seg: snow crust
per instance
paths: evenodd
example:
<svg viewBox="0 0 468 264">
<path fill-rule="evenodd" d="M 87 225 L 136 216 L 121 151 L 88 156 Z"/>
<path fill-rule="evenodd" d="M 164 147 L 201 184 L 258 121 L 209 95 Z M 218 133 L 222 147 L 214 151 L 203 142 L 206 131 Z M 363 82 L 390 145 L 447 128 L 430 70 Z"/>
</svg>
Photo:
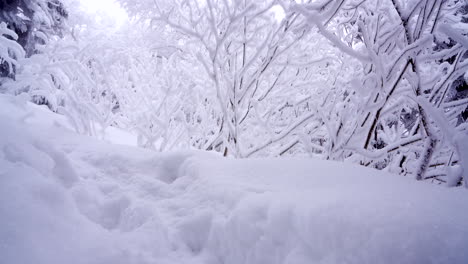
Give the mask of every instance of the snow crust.
<svg viewBox="0 0 468 264">
<path fill-rule="evenodd" d="M 77 263 L 235 263 L 289 263 L 468 263 L 468 193 L 462 188 L 446 188 L 348 164 L 309 159 L 259 159 L 237 160 L 223 158 L 211 153 L 191 152 L 161 154 L 132 147 L 108 143 L 74 133 L 65 119 L 38 106 L 31 105 L 22 97 L 0 96 L 0 263 L 34 264 Z M 127 143 L 131 141 L 124 132 L 109 132 L 114 142 L 123 134 Z"/>
</svg>

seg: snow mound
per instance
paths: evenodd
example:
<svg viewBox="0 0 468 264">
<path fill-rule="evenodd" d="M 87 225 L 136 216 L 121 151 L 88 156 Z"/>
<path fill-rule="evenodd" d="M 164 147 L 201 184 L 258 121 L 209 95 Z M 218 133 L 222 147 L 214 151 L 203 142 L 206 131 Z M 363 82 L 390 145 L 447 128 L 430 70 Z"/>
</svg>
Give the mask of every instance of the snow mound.
<svg viewBox="0 0 468 264">
<path fill-rule="evenodd" d="M 132 147 L 111 144 L 74 133 L 64 118 L 27 103 L 20 97 L 0 96 L 0 217 L 0 263 L 33 264 L 80 263 L 224 263 L 228 264 L 255 263 L 286 263 L 290 264 L 313 263 L 468 263 L 468 193 L 463 189 L 440 187 L 348 164 L 306 159 L 270 159 L 236 160 L 223 158 L 211 153 L 187 152 L 160 154 Z M 126 133 L 117 131 L 113 135 L 113 142 Z"/>
</svg>

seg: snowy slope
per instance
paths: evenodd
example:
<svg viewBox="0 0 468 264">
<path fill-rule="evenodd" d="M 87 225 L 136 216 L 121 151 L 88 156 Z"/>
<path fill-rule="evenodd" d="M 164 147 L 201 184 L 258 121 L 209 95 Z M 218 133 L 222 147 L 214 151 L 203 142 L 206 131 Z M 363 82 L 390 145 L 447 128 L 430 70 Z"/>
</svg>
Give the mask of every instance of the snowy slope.
<svg viewBox="0 0 468 264">
<path fill-rule="evenodd" d="M 63 118 L 40 107 L 27 104 L 19 97 L 0 96 L 0 264 L 111 263 L 219 263 L 234 264 L 249 263 L 264 264 L 285 263 L 293 264 L 310 263 L 468 263 L 468 192 L 464 189 L 440 187 L 352 165 L 307 159 L 230 160 L 210 153 L 193 152 L 160 154 L 137 148 L 112 144 L 75 134 Z"/>
</svg>

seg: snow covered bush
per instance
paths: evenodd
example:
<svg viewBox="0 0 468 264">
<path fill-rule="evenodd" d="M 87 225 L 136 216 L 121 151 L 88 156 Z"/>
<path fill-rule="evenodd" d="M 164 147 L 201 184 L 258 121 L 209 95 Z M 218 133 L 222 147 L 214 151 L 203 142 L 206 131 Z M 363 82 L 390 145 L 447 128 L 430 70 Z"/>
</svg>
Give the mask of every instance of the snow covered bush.
<svg viewBox="0 0 468 264">
<path fill-rule="evenodd" d="M 13 33 L 11 38 L 16 40 L 4 40 L 11 44 L 7 47 L 12 55 L 16 58 L 13 78 L 3 80 L 2 89 L 3 93 L 18 94 L 27 93 L 34 103 L 47 105 L 50 110 L 67 115 L 80 133 L 91 134 L 96 134 L 94 124 L 103 124 L 103 115 L 96 106 L 95 83 L 90 77 L 91 73 L 85 63 L 80 60 L 82 49 L 76 40 L 73 30 L 66 31 L 71 34 L 59 36 L 63 33 L 65 28 L 64 19 L 68 17 L 68 13 L 61 2 L 56 0 L 48 1 L 40 1 L 13 1 L 6 3 L 2 3 L 4 9 L 0 15 L 7 21 L 9 27 L 20 33 L 20 38 Z M 16 55 L 11 53 L 12 45 L 16 45 Z M 17 50 L 23 51 L 23 46 L 26 51 L 21 53 Z"/>
<path fill-rule="evenodd" d="M 230 2 L 209 0 L 205 4 L 194 1 L 163 1 L 156 3 L 149 1 L 122 1 L 131 13 L 140 18 L 152 21 L 152 28 L 158 30 L 162 28 L 180 35 L 179 45 L 182 51 L 195 68 L 201 69 L 206 81 L 204 85 L 207 100 L 215 109 L 217 130 L 210 131 L 210 139 L 203 145 L 205 149 L 219 151 L 235 157 L 249 157 L 253 155 L 279 155 L 288 151 L 297 143 L 301 134 L 310 135 L 316 127 L 317 117 L 316 108 L 309 105 L 318 103 L 310 94 L 318 91 L 310 83 L 326 81 L 325 70 L 337 61 L 334 55 L 326 51 L 327 47 L 321 46 L 320 35 L 311 35 L 308 30 L 300 27 L 298 14 L 289 15 L 280 21 L 275 18 L 274 7 L 278 8 L 275 1 L 236 1 Z"/>
</svg>

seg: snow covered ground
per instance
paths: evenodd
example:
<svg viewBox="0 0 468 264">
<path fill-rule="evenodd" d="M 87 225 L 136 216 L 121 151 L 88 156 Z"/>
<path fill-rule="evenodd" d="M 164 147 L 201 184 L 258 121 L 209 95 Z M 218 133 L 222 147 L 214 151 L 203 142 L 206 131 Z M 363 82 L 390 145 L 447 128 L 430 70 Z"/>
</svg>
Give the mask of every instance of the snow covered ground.
<svg viewBox="0 0 468 264">
<path fill-rule="evenodd" d="M 117 263 L 213 263 L 239 264 L 246 263 L 264 264 L 285 263 L 294 264 L 331 263 L 468 263 L 468 192 L 462 188 L 445 188 L 352 165 L 307 159 L 275 159 L 235 160 L 223 158 L 211 153 L 193 152 L 159 154 L 138 148 L 108 143 L 73 133 L 65 119 L 41 107 L 28 104 L 21 97 L 0 96 L 0 264 Z"/>
</svg>

